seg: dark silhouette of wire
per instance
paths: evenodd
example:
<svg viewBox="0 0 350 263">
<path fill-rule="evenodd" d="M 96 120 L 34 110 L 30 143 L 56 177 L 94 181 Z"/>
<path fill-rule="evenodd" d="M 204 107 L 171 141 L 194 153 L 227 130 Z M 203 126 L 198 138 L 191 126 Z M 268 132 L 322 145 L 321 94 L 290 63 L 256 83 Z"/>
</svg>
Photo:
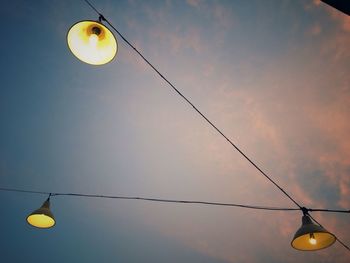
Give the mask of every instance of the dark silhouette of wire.
<svg viewBox="0 0 350 263">
<path fill-rule="evenodd" d="M 350 251 L 350 247 L 347 245 L 341 240 L 333 233 L 332 233 L 336 238 L 337 241 L 345 248 L 349 251 Z M 308 213 L 308 216 L 312 218 L 312 220 L 320 226 L 326 229 L 328 228 L 323 227 L 313 216 Z"/>
<path fill-rule="evenodd" d="M 84 0 L 97 14 L 102 15 L 100 12 L 99 14 L 99 12 L 89 1 L 85 0 Z"/>
<path fill-rule="evenodd" d="M 156 202 L 168 203 L 191 204 L 195 204 L 217 206 L 222 206 L 243 208 L 248 209 L 274 211 L 297 211 L 301 210 L 307 213 L 311 217 L 314 222 L 323 227 L 313 216 L 308 213 L 309 211 L 312 212 L 314 211 L 325 212 L 350 213 L 350 210 L 321 209 L 312 209 L 303 207 L 301 208 L 292 208 L 274 207 L 251 205 L 230 203 L 210 202 L 206 201 L 184 200 L 165 199 L 155 198 L 142 197 L 130 196 L 123 196 L 101 195 L 93 194 L 71 193 L 61 193 L 55 192 L 37 191 L 20 189 L 10 188 L 0 188 L 0 191 L 13 192 L 25 193 L 36 194 L 48 195 L 50 200 L 50 197 L 59 196 L 69 196 L 78 197 L 97 198 L 110 199 L 133 200 L 145 201 Z M 345 248 L 350 251 L 350 248 L 333 233 L 339 243 Z"/>
<path fill-rule="evenodd" d="M 293 198 L 281 187 L 268 175 L 251 159 L 230 139 L 211 121 L 206 116 L 206 115 L 199 110 L 190 100 L 171 83 L 148 59 L 146 59 L 144 55 L 132 44 L 114 27 L 112 23 L 109 22 L 88 0 L 84 0 L 99 16 L 99 21 L 105 21 L 110 27 L 114 29 L 117 34 L 141 57 L 168 85 L 181 97 L 209 124 L 213 128 L 223 137 L 224 137 L 231 146 L 236 150 L 267 179 L 273 184 L 285 195 L 297 206 L 301 209 L 301 205 Z"/>
<path fill-rule="evenodd" d="M 251 209 L 259 210 L 282 211 L 300 211 L 300 208 L 291 208 L 277 207 L 265 206 L 253 205 L 230 203 L 215 202 L 192 200 L 186 200 L 166 199 L 145 197 L 131 196 L 120 196 L 110 195 L 94 194 L 72 193 L 64 193 L 41 191 L 37 191 L 27 190 L 12 188 L 0 188 L 0 191 L 15 192 L 35 194 L 39 194 L 48 195 L 52 197 L 55 196 L 68 196 L 83 197 L 94 198 L 115 199 L 132 200 L 136 200 L 156 202 L 170 203 L 191 204 L 197 204 L 219 206 L 224 206 L 244 208 Z M 309 211 L 331 212 L 346 213 L 350 213 L 350 210 L 345 210 L 323 209 L 309 209 L 303 207 L 304 211 L 308 212 Z"/>
<path fill-rule="evenodd" d="M 345 210 L 329 209 L 318 209 L 308 208 L 307 210 L 310 212 L 327 212 L 342 213 L 350 213 L 350 210 Z"/>
<path fill-rule="evenodd" d="M 15 192 L 25 193 L 38 194 L 48 195 L 52 193 L 49 192 L 39 191 L 25 190 L 21 189 L 7 188 L 0 188 L 0 191 Z"/>
<path fill-rule="evenodd" d="M 95 198 L 114 199 L 133 200 L 137 200 L 155 202 L 171 203 L 190 204 L 196 204 L 218 206 L 223 206 L 236 207 L 250 209 L 260 210 L 281 211 L 299 211 L 299 208 L 289 208 L 275 207 L 252 205 L 238 204 L 232 203 L 210 202 L 206 201 L 186 200 L 163 199 L 159 198 L 140 197 L 134 196 L 119 196 L 109 195 L 93 194 L 71 193 L 45 192 L 47 191 L 35 191 L 18 189 L 10 188 L 0 188 L 0 191 L 17 192 L 25 193 L 38 194 L 48 195 L 52 197 L 57 196 L 67 196 L 82 197 Z"/>
</svg>

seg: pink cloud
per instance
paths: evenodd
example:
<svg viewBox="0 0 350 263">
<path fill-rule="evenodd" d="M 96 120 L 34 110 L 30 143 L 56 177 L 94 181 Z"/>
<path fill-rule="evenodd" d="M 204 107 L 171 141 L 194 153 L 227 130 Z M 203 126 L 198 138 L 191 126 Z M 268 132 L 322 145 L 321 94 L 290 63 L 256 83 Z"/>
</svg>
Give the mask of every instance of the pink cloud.
<svg viewBox="0 0 350 263">
<path fill-rule="evenodd" d="M 154 38 L 160 40 L 164 45 L 168 45 L 172 48 L 170 50 L 174 56 L 175 55 L 180 52 L 182 52 L 182 49 L 190 49 L 197 53 L 201 53 L 207 49 L 205 45 L 199 30 L 194 27 L 187 28 L 182 31 L 180 28 L 176 28 L 174 32 L 170 32 L 162 30 L 159 26 L 158 28 L 152 29 L 151 33 Z"/>
<path fill-rule="evenodd" d="M 229 28 L 233 26 L 233 15 L 231 10 L 219 4 L 216 4 L 213 8 L 213 15 L 214 17 L 223 28 Z"/>
<path fill-rule="evenodd" d="M 338 10 L 331 6 L 325 3 L 322 3 L 322 6 L 320 0 L 315 0 L 311 3 L 313 3 L 313 6 L 320 7 L 324 8 L 328 14 L 330 18 L 331 18 L 338 23 L 341 29 L 347 32 L 350 32 L 350 16 L 347 15 Z M 310 10 L 311 9 L 311 5 L 306 5 L 305 8 L 306 10 Z"/>
<path fill-rule="evenodd" d="M 190 5 L 194 7 L 198 7 L 200 4 L 201 0 L 187 0 L 186 2 Z"/>
<path fill-rule="evenodd" d="M 209 117 L 275 180 L 302 205 L 317 207 L 338 206 L 349 208 L 350 181 L 348 172 L 350 151 L 349 99 L 349 74 L 343 63 L 348 60 L 350 42 L 341 20 L 337 20 L 340 26 L 327 35 L 317 23 L 310 31 L 316 35 L 322 33 L 318 43 L 308 49 L 293 51 L 264 64 L 264 69 L 260 76 L 256 77 L 258 62 L 252 58 L 248 58 L 237 66 L 242 75 L 233 72 L 231 65 L 224 65 L 214 59 L 205 65 L 199 63 L 173 70 L 174 74 L 179 73 L 180 88 L 188 95 L 199 100 L 194 100 Z M 165 235 L 172 237 L 201 253 L 230 262 L 259 262 L 259 256 L 250 253 L 251 247 L 265 249 L 277 260 L 288 262 L 315 260 L 316 256 L 298 254 L 290 248 L 289 242 L 301 223 L 301 213 L 285 213 L 269 214 L 238 210 L 211 210 L 194 213 L 181 207 L 178 211 L 172 207 L 156 213 L 147 213 L 147 224 L 152 225 Z M 174 119 L 171 110 L 162 112 L 151 120 L 157 130 L 161 129 L 159 123 L 169 126 L 169 137 L 184 150 L 184 158 L 190 167 L 195 167 L 198 174 L 190 176 L 191 182 L 186 176 L 178 175 L 176 179 L 183 180 L 191 191 L 185 192 L 181 189 L 176 189 L 176 194 L 184 193 L 202 199 L 219 200 L 292 207 L 290 202 L 222 139 L 214 131 L 184 107 L 186 112 Z M 170 48 L 171 55 L 180 55 L 183 48 L 198 53 L 208 50 L 200 31 L 194 27 L 185 29 L 175 28 L 173 32 L 165 32 L 160 25 L 150 31 L 154 40 Z M 337 217 L 316 214 L 329 230 L 342 234 L 348 226 Z M 306 179 L 322 182 L 323 187 L 339 191 L 338 203 L 318 199 L 321 194 L 317 183 L 306 185 Z M 339 247 L 334 247 L 320 253 L 325 257 L 335 256 L 336 262 L 348 262 L 349 256 Z M 218 8 L 213 11 L 218 20 L 225 11 Z M 198 65 L 194 75 L 190 70 L 192 65 Z M 311 178 L 308 172 L 321 171 Z M 149 117 L 142 122 L 148 125 L 150 121 Z M 240 236 L 244 236 L 242 243 L 238 242 Z M 247 84 L 238 81 L 245 78 Z M 162 64 L 167 62 L 157 57 Z M 173 120 L 167 122 L 170 114 Z"/>
<path fill-rule="evenodd" d="M 334 20 L 338 22 L 342 29 L 346 32 L 350 32 L 350 16 L 348 16 L 337 10 L 333 8 L 330 7 L 326 9 L 330 15 Z"/>
<path fill-rule="evenodd" d="M 322 29 L 320 25 L 318 24 L 314 24 L 316 25 L 313 25 L 309 31 L 309 33 L 313 36 L 318 36 L 322 31 Z"/>
<path fill-rule="evenodd" d="M 321 3 L 321 1 L 319 0 L 314 0 L 312 1 L 315 6 L 319 6 Z"/>
</svg>

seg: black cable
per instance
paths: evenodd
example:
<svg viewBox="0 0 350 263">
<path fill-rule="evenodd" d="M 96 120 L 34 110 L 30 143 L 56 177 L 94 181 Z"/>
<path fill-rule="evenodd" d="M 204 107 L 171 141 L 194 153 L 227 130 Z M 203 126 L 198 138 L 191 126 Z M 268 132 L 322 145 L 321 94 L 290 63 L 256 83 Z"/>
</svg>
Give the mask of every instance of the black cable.
<svg viewBox="0 0 350 263">
<path fill-rule="evenodd" d="M 38 191 L 26 190 L 11 188 L 1 188 L 0 186 L 0 191 L 16 192 L 36 194 L 40 194 L 52 196 L 72 196 L 81 197 L 98 198 L 115 199 L 134 200 L 138 200 L 156 202 L 176 203 L 189 204 L 198 204 L 219 206 L 223 206 L 238 207 L 243 208 L 260 210 L 281 211 L 299 211 L 299 208 L 290 208 L 276 207 L 264 206 L 252 205 L 229 203 L 211 202 L 207 201 L 185 200 L 165 199 L 144 197 L 130 196 L 121 196 L 94 194 L 70 193 L 62 193 L 54 192 Z M 350 213 L 350 210 L 321 209 L 315 208 L 305 208 L 301 208 L 307 213 L 312 211 L 329 212 L 346 213 Z"/>
<path fill-rule="evenodd" d="M 40 191 L 24 190 L 20 189 L 8 188 L 0 188 L 0 191 L 15 192 L 25 193 L 38 194 L 49 195 L 49 199 L 54 196 L 70 196 L 81 197 L 98 198 L 113 199 L 134 200 L 138 200 L 156 202 L 174 203 L 189 204 L 197 204 L 219 206 L 224 206 L 237 207 L 241 208 L 258 210 L 279 211 L 299 211 L 299 208 L 289 208 L 273 207 L 261 206 L 238 204 L 228 203 L 210 202 L 204 201 L 182 200 L 165 199 L 153 198 L 142 197 L 124 196 L 120 196 L 100 195 L 92 194 L 70 193 L 59 193 Z M 350 213 L 350 210 L 345 210 L 323 209 L 310 209 L 302 207 L 301 211 L 306 211 L 307 215 L 311 217 L 314 222 L 323 227 L 313 216 L 308 213 L 308 211 L 332 212 L 345 213 Z M 345 248 L 350 251 L 349 247 L 333 233 L 339 243 Z"/>
<path fill-rule="evenodd" d="M 98 11 L 89 1 L 85 0 L 84 1 L 99 15 L 103 15 L 98 12 Z"/>
<path fill-rule="evenodd" d="M 155 198 L 140 197 L 128 196 L 107 196 L 103 195 L 83 194 L 67 193 L 65 194 L 54 194 L 52 195 L 77 196 L 81 197 L 102 198 L 116 199 L 133 200 L 139 200 L 155 202 L 177 203 L 188 204 L 201 204 L 205 205 L 224 206 L 237 207 L 251 209 L 261 210 L 280 211 L 293 211 L 300 210 L 297 208 L 290 208 L 272 207 L 258 206 L 239 204 L 228 203 L 210 202 L 206 201 L 184 200 L 163 199 Z"/>
<path fill-rule="evenodd" d="M 350 213 L 350 210 L 345 210 L 329 209 L 315 209 L 309 208 L 311 209 L 307 209 L 308 211 L 313 212 L 326 212 L 341 213 Z"/>
<path fill-rule="evenodd" d="M 291 208 L 273 207 L 252 205 L 238 204 L 231 203 L 209 202 L 205 201 L 185 200 L 164 199 L 156 198 L 143 197 L 131 196 L 123 196 L 101 195 L 93 194 L 71 193 L 59 193 L 55 192 L 35 191 L 18 189 L 10 188 L 0 188 L 0 191 L 17 192 L 25 193 L 38 194 L 48 195 L 52 197 L 57 196 L 72 196 L 79 197 L 98 198 L 113 199 L 134 200 L 138 200 L 156 202 L 170 203 L 193 204 L 197 204 L 219 206 L 226 206 L 243 208 L 259 210 L 282 211 L 299 211 L 299 208 Z"/>
<path fill-rule="evenodd" d="M 345 248 L 349 251 L 350 251 L 350 247 L 347 245 L 341 240 L 333 233 L 332 233 L 335 237 L 338 242 Z M 326 228 L 321 225 L 313 216 L 308 213 L 306 214 L 316 223 L 320 226 L 326 229 Z"/>
<path fill-rule="evenodd" d="M 51 195 L 53 194 L 49 192 L 38 191 L 26 190 L 19 189 L 9 188 L 0 188 L 0 191 L 16 192 L 26 193 L 39 194 L 48 195 L 52 194 Z"/>
<path fill-rule="evenodd" d="M 99 19 L 105 21 L 110 27 L 114 29 L 117 34 L 141 57 L 168 85 L 181 97 L 212 127 L 223 137 L 224 137 L 231 146 L 236 150 L 250 163 L 266 178 L 272 183 L 284 194 L 297 206 L 301 209 L 301 205 L 294 199 L 281 187 L 269 176 L 238 147 L 234 144 L 232 140 L 227 137 L 219 128 L 202 113 L 193 103 L 174 86 L 165 76 L 161 74 L 159 70 L 147 59 L 143 56 L 141 52 L 124 37 L 105 17 L 87 0 L 83 0 L 100 16 Z"/>
</svg>

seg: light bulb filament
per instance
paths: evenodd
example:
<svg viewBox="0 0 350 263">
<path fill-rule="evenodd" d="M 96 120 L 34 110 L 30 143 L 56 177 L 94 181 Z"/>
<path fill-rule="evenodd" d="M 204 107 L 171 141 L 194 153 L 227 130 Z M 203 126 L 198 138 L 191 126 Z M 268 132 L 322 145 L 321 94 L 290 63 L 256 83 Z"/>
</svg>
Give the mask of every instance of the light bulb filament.
<svg viewBox="0 0 350 263">
<path fill-rule="evenodd" d="M 89 37 L 89 45 L 95 47 L 97 44 L 99 39 L 98 35 L 94 34 L 91 34 Z"/>
<path fill-rule="evenodd" d="M 311 233 L 310 236 L 309 240 L 310 244 L 315 245 L 316 245 L 317 242 L 313 233 Z"/>
</svg>

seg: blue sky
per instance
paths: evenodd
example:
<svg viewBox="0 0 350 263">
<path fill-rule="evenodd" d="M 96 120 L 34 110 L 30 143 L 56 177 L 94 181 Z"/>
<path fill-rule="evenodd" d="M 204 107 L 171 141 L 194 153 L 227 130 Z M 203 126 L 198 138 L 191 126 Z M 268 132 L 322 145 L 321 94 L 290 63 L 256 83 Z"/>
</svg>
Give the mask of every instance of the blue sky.
<svg viewBox="0 0 350 263">
<path fill-rule="evenodd" d="M 6 24 L 2 26 L 0 108 L 0 186 L 44 191 L 120 195 L 128 195 L 293 207 L 292 203 L 262 177 L 185 103 L 118 37 L 119 51 L 114 61 L 99 68 L 82 63 L 71 54 L 66 44 L 66 34 L 71 25 L 83 19 L 97 19 L 95 13 L 82 1 L 36 1 L 4 0 L 0 12 L 2 19 Z M 94 4 L 125 36 L 244 151 L 301 203 L 306 206 L 345 209 L 350 208 L 350 142 L 348 136 L 350 129 L 350 18 L 318 1 L 211 1 L 199 0 L 177 1 L 119 1 L 95 0 Z M 2 262 L 34 262 L 48 260 L 52 262 L 315 262 L 349 262 L 350 254 L 338 244 L 320 252 L 304 253 L 293 250 L 290 246 L 291 238 L 300 225 L 301 213 L 249 211 L 232 208 L 175 205 L 116 200 L 102 200 L 67 197 L 53 197 L 52 209 L 57 221 L 55 228 L 48 230 L 32 229 L 25 221 L 27 214 L 41 205 L 46 196 L 0 192 L 1 225 L 0 256 Z M 314 213 L 315 217 L 346 243 L 350 244 L 348 215 Z"/>
</svg>

